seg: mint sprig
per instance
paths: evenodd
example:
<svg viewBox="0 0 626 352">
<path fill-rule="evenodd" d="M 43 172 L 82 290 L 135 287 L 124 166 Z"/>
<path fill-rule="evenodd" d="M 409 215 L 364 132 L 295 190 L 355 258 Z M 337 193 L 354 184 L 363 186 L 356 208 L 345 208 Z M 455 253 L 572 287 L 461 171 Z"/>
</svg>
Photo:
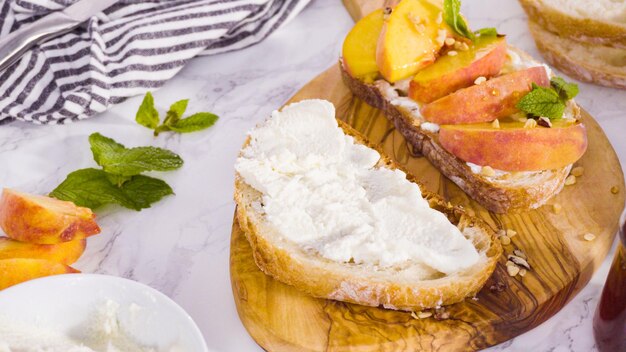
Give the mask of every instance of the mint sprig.
<svg viewBox="0 0 626 352">
<path fill-rule="evenodd" d="M 467 23 L 460 12 L 461 6 L 461 0 L 444 0 L 443 7 L 443 18 L 446 24 L 458 35 L 469 39 L 475 41 L 477 36 L 484 38 L 491 36 L 498 36 L 497 30 L 492 27 L 480 29 L 474 32 L 471 31 Z"/>
<path fill-rule="evenodd" d="M 577 84 L 569 83 L 559 77 L 551 78 L 550 87 L 541 87 L 534 83 L 532 85 L 532 90 L 528 93 L 518 102 L 516 106 L 519 110 L 536 117 L 546 117 L 550 119 L 558 119 L 562 118 L 566 106 L 566 102 L 577 95 L 579 90 Z"/>
<path fill-rule="evenodd" d="M 117 204 L 130 209 L 139 210 L 147 208 L 164 197 L 173 194 L 172 188 L 165 182 L 159 179 L 140 174 L 146 171 L 166 171 L 178 169 L 182 166 L 183 162 L 179 156 L 169 150 L 153 147 L 144 147 L 128 148 L 112 139 L 95 132 L 88 137 L 95 162 L 103 169 L 90 168 L 82 169 L 70 173 L 63 182 L 51 192 L 50 196 L 63 200 L 72 201 L 77 205 L 94 209 L 107 204 Z"/>
<path fill-rule="evenodd" d="M 180 133 L 188 133 L 203 130 L 214 125 L 218 119 L 217 115 L 207 112 L 203 112 L 197 113 L 185 118 L 183 116 L 186 110 L 188 103 L 188 99 L 180 100 L 172 104 L 166 114 L 164 121 L 160 124 L 159 114 L 154 105 L 154 100 L 152 95 L 149 91 L 145 96 L 136 114 L 136 122 L 155 131 L 153 135 L 158 136 L 161 132 L 170 131 Z"/>
</svg>

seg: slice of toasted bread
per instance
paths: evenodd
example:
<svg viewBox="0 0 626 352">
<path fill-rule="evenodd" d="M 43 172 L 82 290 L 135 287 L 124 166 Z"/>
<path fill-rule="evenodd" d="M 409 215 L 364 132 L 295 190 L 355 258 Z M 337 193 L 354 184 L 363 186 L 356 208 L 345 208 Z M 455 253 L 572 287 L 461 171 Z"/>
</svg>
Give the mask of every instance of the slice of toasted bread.
<svg viewBox="0 0 626 352">
<path fill-rule="evenodd" d="M 543 28 L 535 22 L 530 21 L 529 26 L 538 48 L 546 60 L 552 65 L 571 76 L 579 80 L 616 88 L 626 89 L 626 50 L 599 44 L 584 43 L 561 37 Z"/>
<path fill-rule="evenodd" d="M 492 231 L 482 220 L 468 216 L 461 208 L 448 205 L 436 194 L 424 194 L 431 207 L 445 214 L 449 220 L 459 228 L 464 236 L 470 240 L 478 252 L 480 259 L 476 264 L 453 275 L 445 275 L 415 262 L 404 262 L 400 265 L 382 268 L 375 265 L 351 263 L 331 260 L 304 248 L 280 235 L 279 231 L 273 227 L 259 208 L 262 194 L 246 183 L 241 176 L 237 174 L 235 185 L 236 212 L 238 221 L 252 247 L 256 264 L 265 273 L 282 282 L 293 286 L 315 297 L 344 301 L 369 306 L 382 306 L 389 309 L 408 310 L 418 310 L 456 303 L 477 293 L 492 273 L 502 250 Z M 339 121 L 340 126 L 346 134 L 354 137 L 356 143 L 367 145 L 366 141 L 362 138 L 350 127 Z M 393 162 L 382 156 L 377 167 L 399 168 Z"/>
<path fill-rule="evenodd" d="M 595 44 L 601 44 L 621 48 L 626 48 L 626 4 L 622 1 L 600 0 L 589 1 L 585 0 L 520 0 L 521 4 L 527 13 L 528 17 L 550 31 L 558 34 L 562 37 L 567 37 L 574 40 Z"/>
<path fill-rule="evenodd" d="M 571 165 L 560 169 L 529 172 L 508 173 L 504 175 L 486 176 L 476 172 L 466 163 L 444 149 L 438 142 L 437 133 L 420 127 L 420 122 L 414 116 L 412 112 L 413 106 L 395 102 L 406 98 L 398 98 L 398 93 L 386 81 L 377 81 L 372 84 L 368 84 L 353 77 L 346 71 L 340 61 L 343 80 L 356 97 L 381 110 L 394 124 L 397 129 L 413 147 L 415 151 L 419 152 L 427 158 L 435 167 L 467 193 L 471 197 L 492 212 L 501 213 L 525 211 L 536 208 L 544 204 L 563 188 L 565 180 L 569 173 Z M 530 59 L 528 55 L 516 49 L 510 49 L 526 60 Z"/>
</svg>

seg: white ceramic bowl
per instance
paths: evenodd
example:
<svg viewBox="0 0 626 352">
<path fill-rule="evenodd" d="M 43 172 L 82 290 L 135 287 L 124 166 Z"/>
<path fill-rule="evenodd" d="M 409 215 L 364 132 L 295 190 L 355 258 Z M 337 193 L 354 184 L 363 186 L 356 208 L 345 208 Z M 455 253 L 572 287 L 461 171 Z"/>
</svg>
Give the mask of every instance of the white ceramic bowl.
<svg viewBox="0 0 626 352">
<path fill-rule="evenodd" d="M 0 291 L 0 316 L 10 321 L 50 329 L 66 334 L 85 324 L 97 308 L 102 306 L 109 300 L 119 304 L 118 317 L 121 327 L 134 339 L 142 345 L 166 348 L 175 344 L 183 351 L 196 352 L 208 352 L 207 346 L 198 328 L 188 314 L 167 296 L 148 286 L 131 280 L 110 276 L 90 274 L 69 274 L 43 278 L 26 282 Z"/>
</svg>

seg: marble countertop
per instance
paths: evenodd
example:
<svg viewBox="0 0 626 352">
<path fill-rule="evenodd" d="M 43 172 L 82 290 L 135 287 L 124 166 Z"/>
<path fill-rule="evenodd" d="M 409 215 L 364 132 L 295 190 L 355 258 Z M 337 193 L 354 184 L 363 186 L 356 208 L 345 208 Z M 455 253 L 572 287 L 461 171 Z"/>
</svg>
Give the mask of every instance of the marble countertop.
<svg viewBox="0 0 626 352">
<path fill-rule="evenodd" d="M 165 293 L 187 310 L 200 327 L 211 351 L 261 351 L 239 321 L 232 296 L 229 275 L 229 245 L 234 206 L 232 199 L 235 157 L 249 130 L 280 106 L 304 84 L 336 62 L 343 38 L 354 23 L 338 0 L 314 0 L 298 17 L 260 44 L 240 51 L 195 59 L 173 79 L 154 94 L 158 107 L 163 111 L 177 99 L 190 98 L 188 111 L 213 111 L 222 118 L 208 131 L 181 136 L 165 134 L 155 139 L 150 132 L 134 122 L 135 112 L 141 101 L 140 97 L 133 98 L 92 119 L 69 125 L 42 127 L 19 123 L 0 126 L 0 185 L 36 193 L 47 193 L 60 183 L 69 172 L 81 168 L 94 166 L 87 140 L 89 134 L 99 132 L 130 146 L 153 144 L 175 150 L 185 159 L 185 165 L 180 171 L 160 174 L 174 189 L 176 193 L 141 213 L 111 206 L 98 212 L 103 234 L 90 238 L 86 254 L 75 266 L 84 272 L 121 276 L 145 283 Z M 591 327 L 592 316 L 608 270 L 609 257 L 582 292 L 559 313 L 537 328 L 490 350 L 495 351 L 590 351 L 595 350 Z M 525 15 L 515 0 L 469 1 L 464 3 L 464 12 L 474 27 L 495 26 L 509 37 L 507 41 L 539 57 L 527 28 Z M 626 161 L 626 139 L 622 137 L 626 128 L 626 102 L 623 91 L 582 84 L 578 100 L 601 124 L 619 155 L 623 166 Z"/>
</svg>

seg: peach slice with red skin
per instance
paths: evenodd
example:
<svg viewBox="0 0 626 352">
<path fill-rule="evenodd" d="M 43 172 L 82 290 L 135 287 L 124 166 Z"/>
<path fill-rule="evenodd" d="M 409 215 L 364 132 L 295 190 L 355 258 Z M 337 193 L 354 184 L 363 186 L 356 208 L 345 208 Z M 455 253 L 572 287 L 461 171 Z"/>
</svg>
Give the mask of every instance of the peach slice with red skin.
<svg viewBox="0 0 626 352">
<path fill-rule="evenodd" d="M 532 83 L 545 87 L 550 86 L 550 81 L 544 66 L 538 66 L 492 78 L 481 84 L 462 89 L 425 105 L 421 109 L 421 113 L 427 121 L 439 124 L 466 124 L 492 121 L 512 114 L 518 111 L 516 105 L 532 88 Z"/>
<path fill-rule="evenodd" d="M 401 0 L 388 16 L 383 25 L 376 47 L 376 60 L 379 71 L 386 80 L 392 83 L 412 76 L 422 68 L 434 62 L 445 38 L 451 34 L 445 22 L 439 19 L 442 14 L 442 9 L 435 4 L 427 0 Z"/>
<path fill-rule="evenodd" d="M 77 206 L 71 202 L 58 200 L 50 197 L 27 194 L 8 189 L 4 189 L 0 203 L 0 226 L 9 238 L 24 242 L 43 244 L 54 244 L 81 239 L 100 233 L 100 229 L 94 219 L 95 215 L 90 209 Z"/>
<path fill-rule="evenodd" d="M 376 61 L 376 50 L 377 42 L 383 27 L 384 20 L 383 10 L 379 9 L 369 14 L 357 22 L 345 38 L 342 49 L 342 58 L 344 66 L 351 76 L 367 81 L 372 81 L 378 74 L 378 67 Z"/>
<path fill-rule="evenodd" d="M 505 63 L 507 50 L 505 37 L 478 37 L 468 50 L 458 52 L 456 56 L 445 55 L 437 59 L 435 63 L 419 71 L 410 83 L 409 97 L 420 103 L 429 103 L 460 89 L 468 87 L 474 84 L 475 80 L 479 77 L 489 78 L 498 74 Z"/>
<path fill-rule="evenodd" d="M 85 239 L 66 242 L 58 244 L 35 244 L 16 241 L 5 237 L 0 237 L 0 260 L 18 258 L 22 258 L 41 259 L 68 265 L 75 263 L 83 254 L 86 247 L 86 241 Z"/>
<path fill-rule="evenodd" d="M 8 259 L 0 260 L 0 290 L 29 280 L 48 276 L 72 273 L 79 273 L 79 271 L 66 265 L 50 261 L 38 259 L 15 258 L 17 259 Z"/>
<path fill-rule="evenodd" d="M 553 120 L 551 128 L 542 127 L 524 128 L 524 122 L 500 122 L 500 128 L 495 128 L 489 123 L 485 123 L 466 125 L 444 125 L 440 127 L 439 136 L 439 142 L 446 150 L 464 161 L 505 171 L 533 171 L 558 169 L 574 163 L 582 157 L 587 147 L 587 139 L 585 127 L 582 123 L 572 123 L 561 120 Z"/>
</svg>

